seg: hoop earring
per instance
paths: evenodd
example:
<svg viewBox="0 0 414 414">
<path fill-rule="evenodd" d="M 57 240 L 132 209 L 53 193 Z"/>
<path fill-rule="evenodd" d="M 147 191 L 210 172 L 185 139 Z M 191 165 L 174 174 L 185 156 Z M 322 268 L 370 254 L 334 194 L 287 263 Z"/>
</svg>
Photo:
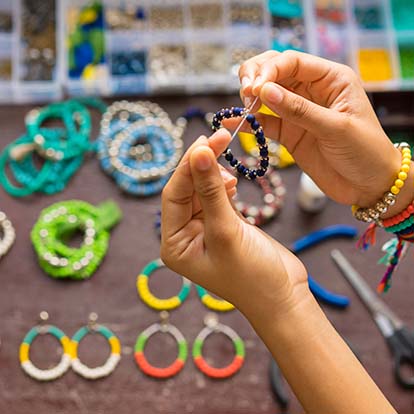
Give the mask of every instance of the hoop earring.
<svg viewBox="0 0 414 414">
<path fill-rule="evenodd" d="M 216 379 L 222 379 L 230 377 L 237 373 L 241 368 L 244 362 L 245 356 L 245 349 L 243 340 L 239 336 L 233 329 L 226 325 L 219 323 L 216 314 L 208 314 L 204 320 L 205 326 L 197 336 L 194 342 L 192 352 L 194 362 L 197 368 L 205 375 Z M 235 351 L 235 356 L 232 362 L 228 366 L 221 368 L 217 368 L 213 367 L 206 362 L 202 355 L 202 351 L 205 340 L 210 334 L 221 332 L 232 340 Z"/>
<path fill-rule="evenodd" d="M 49 381 L 57 379 L 65 373 L 69 369 L 71 361 L 71 345 L 70 340 L 61 330 L 54 326 L 45 323 L 49 317 L 48 313 L 43 310 L 40 314 L 41 323 L 30 330 L 24 338 L 20 346 L 19 356 L 22 369 L 30 376 L 35 379 L 41 381 Z M 30 360 L 30 346 L 34 339 L 39 335 L 43 335 L 45 334 L 50 334 L 59 340 L 63 349 L 63 354 L 61 360 L 54 368 L 43 370 L 36 367 Z"/>
<path fill-rule="evenodd" d="M 96 313 L 91 313 L 89 317 L 89 321 L 88 325 L 84 326 L 77 331 L 72 338 L 71 342 L 72 344 L 72 369 L 78 374 L 85 378 L 93 380 L 105 377 L 113 372 L 120 360 L 121 345 L 119 340 L 111 330 L 104 326 L 96 323 L 98 316 Z M 95 334 L 96 333 L 102 335 L 108 342 L 111 348 L 111 354 L 107 360 L 101 367 L 91 368 L 81 362 L 78 357 L 77 352 L 79 342 L 88 334 Z"/>
<path fill-rule="evenodd" d="M 209 294 L 206 289 L 196 284 L 196 289 L 199 297 L 202 303 L 208 308 L 215 311 L 224 312 L 230 311 L 235 309 L 234 305 L 227 301 L 222 299 L 218 299 Z"/>
<path fill-rule="evenodd" d="M 138 293 L 144 303 L 148 306 L 159 311 L 167 310 L 172 310 L 180 306 L 188 297 L 191 287 L 191 282 L 182 276 L 183 284 L 181 290 L 178 294 L 167 299 L 160 299 L 154 296 L 149 289 L 148 281 L 152 273 L 156 270 L 166 266 L 161 259 L 156 259 L 146 265 L 137 278 L 136 284 Z"/>
<path fill-rule="evenodd" d="M 168 312 L 164 311 L 160 313 L 161 322 L 153 324 L 143 331 L 138 337 L 135 346 L 135 360 L 138 366 L 146 375 L 160 379 L 164 379 L 172 377 L 178 374 L 183 368 L 187 359 L 188 351 L 187 342 L 181 332 L 173 325 L 169 324 L 169 316 Z M 156 367 L 150 364 L 147 360 L 144 353 L 147 340 L 157 332 L 168 333 L 176 340 L 178 347 L 178 354 L 176 359 L 170 366 L 163 368 Z"/>
</svg>

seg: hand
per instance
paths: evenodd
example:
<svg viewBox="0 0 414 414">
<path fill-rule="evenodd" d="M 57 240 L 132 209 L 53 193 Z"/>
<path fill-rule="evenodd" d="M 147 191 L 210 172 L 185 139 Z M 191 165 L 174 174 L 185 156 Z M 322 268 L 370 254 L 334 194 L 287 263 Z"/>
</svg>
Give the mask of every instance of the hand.
<svg viewBox="0 0 414 414">
<path fill-rule="evenodd" d="M 384 132 L 374 112 L 358 77 L 349 67 L 307 54 L 294 51 L 282 52 L 268 51 L 247 61 L 241 66 L 239 74 L 242 84 L 241 95 L 247 107 L 252 101 L 254 96 L 259 96 L 261 102 L 278 114 L 280 118 L 268 115 L 257 114 L 257 119 L 262 125 L 267 137 L 280 141 L 291 153 L 300 167 L 309 174 L 322 190 L 335 201 L 347 204 L 356 204 L 362 207 L 372 207 L 393 184 L 401 164 L 401 154 L 393 145 Z M 226 127 L 238 120 L 227 121 Z M 254 109 L 261 107 L 259 102 Z"/>
<path fill-rule="evenodd" d="M 301 262 L 285 248 L 256 227 L 250 224 L 235 211 L 226 192 L 216 158 L 226 148 L 230 141 L 230 134 L 225 130 L 220 130 L 209 139 L 202 137 L 197 140 L 184 156 L 180 165 L 164 189 L 162 196 L 162 232 L 161 257 L 168 267 L 232 303 L 249 317 L 273 310 L 275 315 L 282 314 L 303 297 L 310 295 L 307 283 L 307 274 Z"/>
</svg>

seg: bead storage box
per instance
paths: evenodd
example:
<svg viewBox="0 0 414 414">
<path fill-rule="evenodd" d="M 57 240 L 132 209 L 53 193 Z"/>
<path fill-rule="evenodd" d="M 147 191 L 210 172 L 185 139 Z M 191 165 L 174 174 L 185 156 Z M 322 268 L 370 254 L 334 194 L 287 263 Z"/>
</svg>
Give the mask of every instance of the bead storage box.
<svg viewBox="0 0 414 414">
<path fill-rule="evenodd" d="M 110 95 L 177 93 L 183 94 L 206 93 L 234 93 L 239 89 L 238 68 L 243 61 L 268 49 L 283 51 L 289 49 L 304 51 L 350 65 L 361 75 L 367 91 L 414 89 L 414 2 L 407 0 L 146 0 L 1 0 L 0 8 L 0 99 L 6 102 L 33 102 L 60 99 L 65 93 L 74 96 L 87 94 Z"/>
</svg>

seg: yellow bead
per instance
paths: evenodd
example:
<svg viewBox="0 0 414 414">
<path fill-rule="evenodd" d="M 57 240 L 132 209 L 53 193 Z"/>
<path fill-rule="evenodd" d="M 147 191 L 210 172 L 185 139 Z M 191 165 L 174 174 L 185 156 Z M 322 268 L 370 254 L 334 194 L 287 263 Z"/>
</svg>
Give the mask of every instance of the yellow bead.
<svg viewBox="0 0 414 414">
<path fill-rule="evenodd" d="M 405 164 L 401 166 L 401 172 L 408 173 L 410 168 L 410 166 L 409 165 L 405 165 Z"/>
<path fill-rule="evenodd" d="M 404 157 L 402 161 L 402 164 L 405 165 L 409 165 L 411 161 L 411 159 L 407 157 Z"/>
<path fill-rule="evenodd" d="M 394 184 L 395 184 L 396 187 L 400 189 L 401 188 L 404 186 L 404 181 L 403 181 L 399 179 L 397 179 Z"/>
<path fill-rule="evenodd" d="M 398 189 L 395 185 L 391 187 L 391 190 L 390 190 L 392 194 L 396 195 L 400 192 L 399 187 Z"/>
<path fill-rule="evenodd" d="M 405 181 L 407 178 L 407 173 L 403 171 L 402 171 L 398 174 L 398 178 L 401 180 Z"/>
<path fill-rule="evenodd" d="M 352 205 L 351 210 L 353 215 L 354 214 L 356 213 L 356 212 L 359 208 L 360 207 L 356 205 Z"/>
<path fill-rule="evenodd" d="M 403 156 L 411 156 L 411 151 L 408 149 L 404 149 L 402 152 Z"/>
</svg>

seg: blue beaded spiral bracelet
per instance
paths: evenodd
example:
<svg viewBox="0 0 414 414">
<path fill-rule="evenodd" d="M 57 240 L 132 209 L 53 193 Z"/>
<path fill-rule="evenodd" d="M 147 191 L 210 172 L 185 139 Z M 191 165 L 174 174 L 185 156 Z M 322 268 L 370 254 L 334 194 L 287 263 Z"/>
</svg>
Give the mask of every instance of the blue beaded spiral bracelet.
<svg viewBox="0 0 414 414">
<path fill-rule="evenodd" d="M 248 109 L 239 107 L 233 107 L 231 108 L 224 108 L 217 112 L 215 114 L 212 121 L 212 129 L 216 131 L 221 128 L 223 119 L 226 119 L 238 117 L 244 117 L 246 121 L 250 124 L 252 132 L 255 136 L 259 150 L 260 158 L 258 168 L 255 170 L 245 166 L 236 158 L 234 156 L 230 148 L 227 148 L 223 153 L 224 157 L 235 170 L 242 176 L 250 180 L 254 180 L 258 177 L 264 176 L 269 165 L 268 148 L 262 126 L 259 123 L 254 115 L 250 113 Z"/>
</svg>

